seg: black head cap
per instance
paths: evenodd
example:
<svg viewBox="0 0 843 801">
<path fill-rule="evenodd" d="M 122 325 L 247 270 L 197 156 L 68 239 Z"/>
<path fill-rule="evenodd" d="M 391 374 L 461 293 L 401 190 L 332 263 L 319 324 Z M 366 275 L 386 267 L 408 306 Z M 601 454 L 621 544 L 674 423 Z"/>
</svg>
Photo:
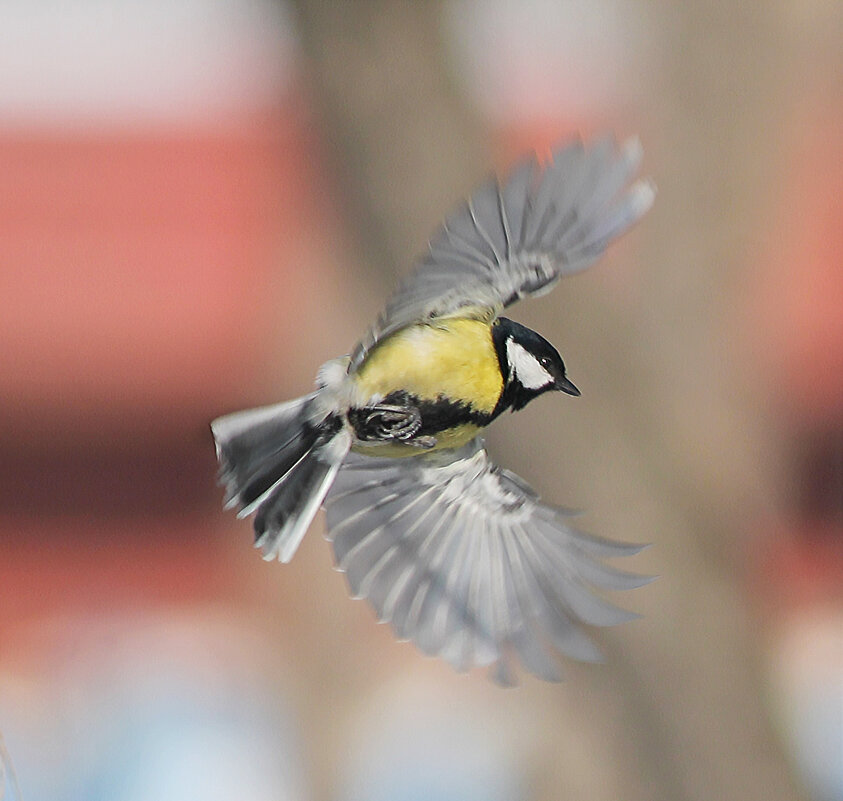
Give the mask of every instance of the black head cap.
<svg viewBox="0 0 843 801">
<path fill-rule="evenodd" d="M 559 390 L 578 397 L 581 393 L 566 376 L 564 363 L 559 353 L 548 341 L 532 330 L 506 318 L 499 318 L 493 327 L 493 338 L 505 384 L 504 390 L 499 405 L 517 410 L 522 408 L 531 400 L 549 390 Z"/>
</svg>

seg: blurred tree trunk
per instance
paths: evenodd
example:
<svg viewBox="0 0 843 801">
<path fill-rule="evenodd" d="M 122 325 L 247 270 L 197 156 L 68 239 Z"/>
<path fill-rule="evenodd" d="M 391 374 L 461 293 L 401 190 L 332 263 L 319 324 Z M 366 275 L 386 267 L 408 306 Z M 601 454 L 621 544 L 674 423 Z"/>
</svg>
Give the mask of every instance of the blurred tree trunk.
<svg viewBox="0 0 843 801">
<path fill-rule="evenodd" d="M 426 247 L 428 235 L 446 210 L 477 181 L 477 176 L 489 170 L 489 132 L 466 106 L 444 68 L 440 27 L 441 7 L 439 2 L 412 3 L 377 0 L 349 3 L 295 1 L 306 58 L 312 100 L 321 116 L 321 130 L 335 174 L 343 181 L 347 213 L 360 240 L 362 258 L 389 290 L 417 252 Z M 384 287 L 377 290 L 375 304 L 382 303 Z"/>
<path fill-rule="evenodd" d="M 495 440 L 507 463 L 562 504 L 588 497 L 603 534 L 657 545 L 635 566 L 663 574 L 654 586 L 621 600 L 645 613 L 646 620 L 601 637 L 610 653 L 606 667 L 571 668 L 572 679 L 558 687 L 530 685 L 516 694 L 501 693 L 500 704 L 513 709 L 530 705 L 536 716 L 538 798 L 643 801 L 761 800 L 790 801 L 798 797 L 762 704 L 759 641 L 739 583 L 734 513 L 762 505 L 766 492 L 751 455 L 758 442 L 749 410 L 729 389 L 732 377 L 722 363 L 724 302 L 743 227 L 753 220 L 753 193 L 762 191 L 758 165 L 770 154 L 756 147 L 760 133 L 774 123 L 761 80 L 780 46 L 765 3 L 718 3 L 680 7 L 676 40 L 668 43 L 661 126 L 675 142 L 674 158 L 661 164 L 655 224 L 643 223 L 636 240 L 647 256 L 647 295 L 634 317 L 602 298 L 600 284 L 579 278 L 530 312 L 537 328 L 564 347 L 589 389 L 566 423 L 545 422 L 538 411 L 513 420 Z M 311 92 L 321 116 L 323 133 L 358 239 L 360 260 L 374 270 L 364 304 L 373 315 L 443 214 L 489 170 L 489 134 L 456 93 L 450 79 L 440 31 L 441 4 L 402 2 L 296 2 Z M 729 60 L 715 53 L 724 30 L 731 30 Z M 756 39 L 747 47 L 739 39 L 749 29 Z M 670 387 L 666 397 L 648 389 Z"/>
</svg>

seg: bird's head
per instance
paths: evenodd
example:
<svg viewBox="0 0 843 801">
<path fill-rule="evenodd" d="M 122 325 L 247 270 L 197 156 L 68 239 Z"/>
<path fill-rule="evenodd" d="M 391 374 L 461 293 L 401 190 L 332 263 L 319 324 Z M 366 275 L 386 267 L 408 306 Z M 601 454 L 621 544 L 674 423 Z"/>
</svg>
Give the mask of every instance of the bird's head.
<svg viewBox="0 0 843 801">
<path fill-rule="evenodd" d="M 499 318 L 496 322 L 493 335 L 505 383 L 502 400 L 513 410 L 521 409 L 532 399 L 550 390 L 558 390 L 577 397 L 581 393 L 567 377 L 564 363 L 559 353 L 548 341 L 532 330 L 506 318 Z"/>
</svg>

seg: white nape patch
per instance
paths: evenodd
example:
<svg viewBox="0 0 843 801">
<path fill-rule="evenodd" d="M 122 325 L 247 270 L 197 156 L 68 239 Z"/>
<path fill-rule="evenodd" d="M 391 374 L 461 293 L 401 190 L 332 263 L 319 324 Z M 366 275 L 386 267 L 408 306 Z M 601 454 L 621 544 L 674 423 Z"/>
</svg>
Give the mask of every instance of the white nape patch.
<svg viewBox="0 0 843 801">
<path fill-rule="evenodd" d="M 506 348 L 507 358 L 510 368 L 517 379 L 526 389 L 537 389 L 552 383 L 554 379 L 551 375 L 529 351 L 511 337 L 506 340 Z"/>
</svg>

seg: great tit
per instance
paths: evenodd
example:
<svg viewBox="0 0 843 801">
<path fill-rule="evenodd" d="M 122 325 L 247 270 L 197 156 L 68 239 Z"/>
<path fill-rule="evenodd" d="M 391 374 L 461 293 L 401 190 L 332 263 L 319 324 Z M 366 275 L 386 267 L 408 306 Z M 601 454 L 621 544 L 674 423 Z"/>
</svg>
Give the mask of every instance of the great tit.
<svg viewBox="0 0 843 801">
<path fill-rule="evenodd" d="M 635 617 L 595 595 L 591 588 L 632 589 L 650 580 L 605 565 L 594 557 L 632 555 L 640 546 L 608 541 L 571 528 L 566 512 L 543 503 L 523 480 L 491 462 L 479 433 L 504 411 L 521 409 L 532 399 L 552 389 L 579 396 L 556 349 L 537 333 L 500 315 L 503 308 L 522 298 L 547 293 L 561 277 L 584 269 L 652 206 L 655 188 L 645 180 L 632 181 L 642 157 L 637 139 L 619 146 L 608 136 L 587 147 L 578 141 L 558 149 L 544 167 L 533 157 L 516 167 L 503 184 L 491 178 L 445 220 L 424 256 L 350 355 L 327 362 L 318 372 L 315 391 L 297 400 L 223 416 L 211 423 L 228 507 L 238 506 L 240 518 L 254 514 L 255 542 L 267 559 L 291 560 L 319 507 L 324 505 L 337 568 L 345 572 L 354 597 L 369 599 L 381 622 L 390 621 L 398 638 L 413 641 L 424 653 L 439 655 L 461 670 L 484 665 L 499 684 L 513 684 L 515 663 L 544 680 L 559 680 L 559 653 L 584 661 L 598 661 L 599 653 L 577 624 L 612 625 Z"/>
</svg>

